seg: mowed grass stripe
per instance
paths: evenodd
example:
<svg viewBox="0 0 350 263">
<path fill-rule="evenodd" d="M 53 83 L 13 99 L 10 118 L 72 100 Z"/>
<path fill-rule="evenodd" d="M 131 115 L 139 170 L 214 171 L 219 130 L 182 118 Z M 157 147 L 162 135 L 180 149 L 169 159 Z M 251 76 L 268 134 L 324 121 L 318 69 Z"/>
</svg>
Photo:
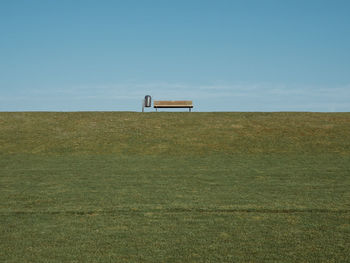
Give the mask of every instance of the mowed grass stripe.
<svg viewBox="0 0 350 263">
<path fill-rule="evenodd" d="M 18 211 L 4 212 L 0 214 L 5 215 L 19 215 L 42 214 L 55 215 L 59 214 L 84 215 L 96 215 L 111 214 L 109 215 L 124 213 L 124 214 L 143 213 L 161 213 L 159 214 L 168 213 L 206 213 L 210 214 L 215 213 L 221 214 L 226 213 L 252 213 L 275 214 L 282 214 L 305 213 L 350 213 L 350 209 L 347 210 L 343 209 L 344 210 L 338 209 L 339 210 L 331 209 L 279 209 L 281 210 L 273 209 L 221 209 L 189 208 L 178 208 L 174 208 L 160 209 L 149 209 L 145 210 L 133 209 L 124 209 L 122 208 L 113 210 L 109 210 L 81 211 Z"/>
<path fill-rule="evenodd" d="M 236 157 L 214 156 L 202 158 L 162 158 L 157 161 L 157 169 L 150 169 L 154 164 L 154 157 L 130 157 L 128 162 L 115 156 L 91 157 L 64 156 L 58 157 L 35 157 L 25 161 L 23 156 L 13 156 L 11 163 L 22 162 L 22 166 L 42 166 L 39 170 L 3 170 L 2 184 L 7 186 L 2 191 L 3 200 L 0 205 L 0 211 L 25 210 L 55 211 L 74 210 L 80 211 L 93 210 L 113 210 L 117 207 L 125 209 L 189 208 L 223 209 L 329 209 L 348 209 L 348 193 L 349 185 L 346 168 L 347 163 L 350 159 L 346 157 L 334 158 L 330 155 L 312 157 L 300 156 L 262 156 L 258 158 L 256 154 L 253 159 L 249 155 Z M 52 170 L 52 165 L 58 168 Z"/>
</svg>

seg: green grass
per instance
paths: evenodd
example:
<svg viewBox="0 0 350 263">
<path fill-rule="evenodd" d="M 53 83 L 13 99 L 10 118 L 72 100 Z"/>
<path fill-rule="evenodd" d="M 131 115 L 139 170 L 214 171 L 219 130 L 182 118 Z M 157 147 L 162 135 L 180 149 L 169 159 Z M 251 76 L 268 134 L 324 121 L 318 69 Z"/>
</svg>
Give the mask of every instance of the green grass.
<svg viewBox="0 0 350 263">
<path fill-rule="evenodd" d="M 79 113 L 0 113 L 0 262 L 350 262 L 350 113 L 159 113 L 83 112 Z"/>
</svg>

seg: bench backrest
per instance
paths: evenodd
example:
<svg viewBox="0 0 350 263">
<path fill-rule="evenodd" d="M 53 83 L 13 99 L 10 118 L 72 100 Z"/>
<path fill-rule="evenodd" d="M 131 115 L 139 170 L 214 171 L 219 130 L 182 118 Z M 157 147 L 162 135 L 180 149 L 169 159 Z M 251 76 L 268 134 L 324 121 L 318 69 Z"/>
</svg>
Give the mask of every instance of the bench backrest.
<svg viewBox="0 0 350 263">
<path fill-rule="evenodd" d="M 154 101 L 154 105 L 155 107 L 160 106 L 179 106 L 188 107 L 192 106 L 192 101 Z"/>
</svg>

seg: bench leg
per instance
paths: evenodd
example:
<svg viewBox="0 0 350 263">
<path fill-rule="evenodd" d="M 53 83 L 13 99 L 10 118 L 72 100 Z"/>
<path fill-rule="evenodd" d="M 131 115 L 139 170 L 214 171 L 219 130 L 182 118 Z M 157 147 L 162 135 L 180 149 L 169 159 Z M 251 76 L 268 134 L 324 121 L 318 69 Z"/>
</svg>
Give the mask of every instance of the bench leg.
<svg viewBox="0 0 350 263">
<path fill-rule="evenodd" d="M 191 108 L 189 108 L 189 112 L 191 112 Z"/>
</svg>

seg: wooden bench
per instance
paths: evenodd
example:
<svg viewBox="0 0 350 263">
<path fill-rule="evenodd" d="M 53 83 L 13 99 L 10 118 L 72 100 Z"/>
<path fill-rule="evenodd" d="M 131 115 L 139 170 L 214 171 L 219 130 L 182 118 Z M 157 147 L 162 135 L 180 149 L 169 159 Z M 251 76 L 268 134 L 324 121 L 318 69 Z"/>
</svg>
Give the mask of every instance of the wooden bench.
<svg viewBox="0 0 350 263">
<path fill-rule="evenodd" d="M 190 113 L 193 106 L 192 101 L 154 101 L 154 107 L 158 112 L 158 108 L 188 108 Z"/>
</svg>

